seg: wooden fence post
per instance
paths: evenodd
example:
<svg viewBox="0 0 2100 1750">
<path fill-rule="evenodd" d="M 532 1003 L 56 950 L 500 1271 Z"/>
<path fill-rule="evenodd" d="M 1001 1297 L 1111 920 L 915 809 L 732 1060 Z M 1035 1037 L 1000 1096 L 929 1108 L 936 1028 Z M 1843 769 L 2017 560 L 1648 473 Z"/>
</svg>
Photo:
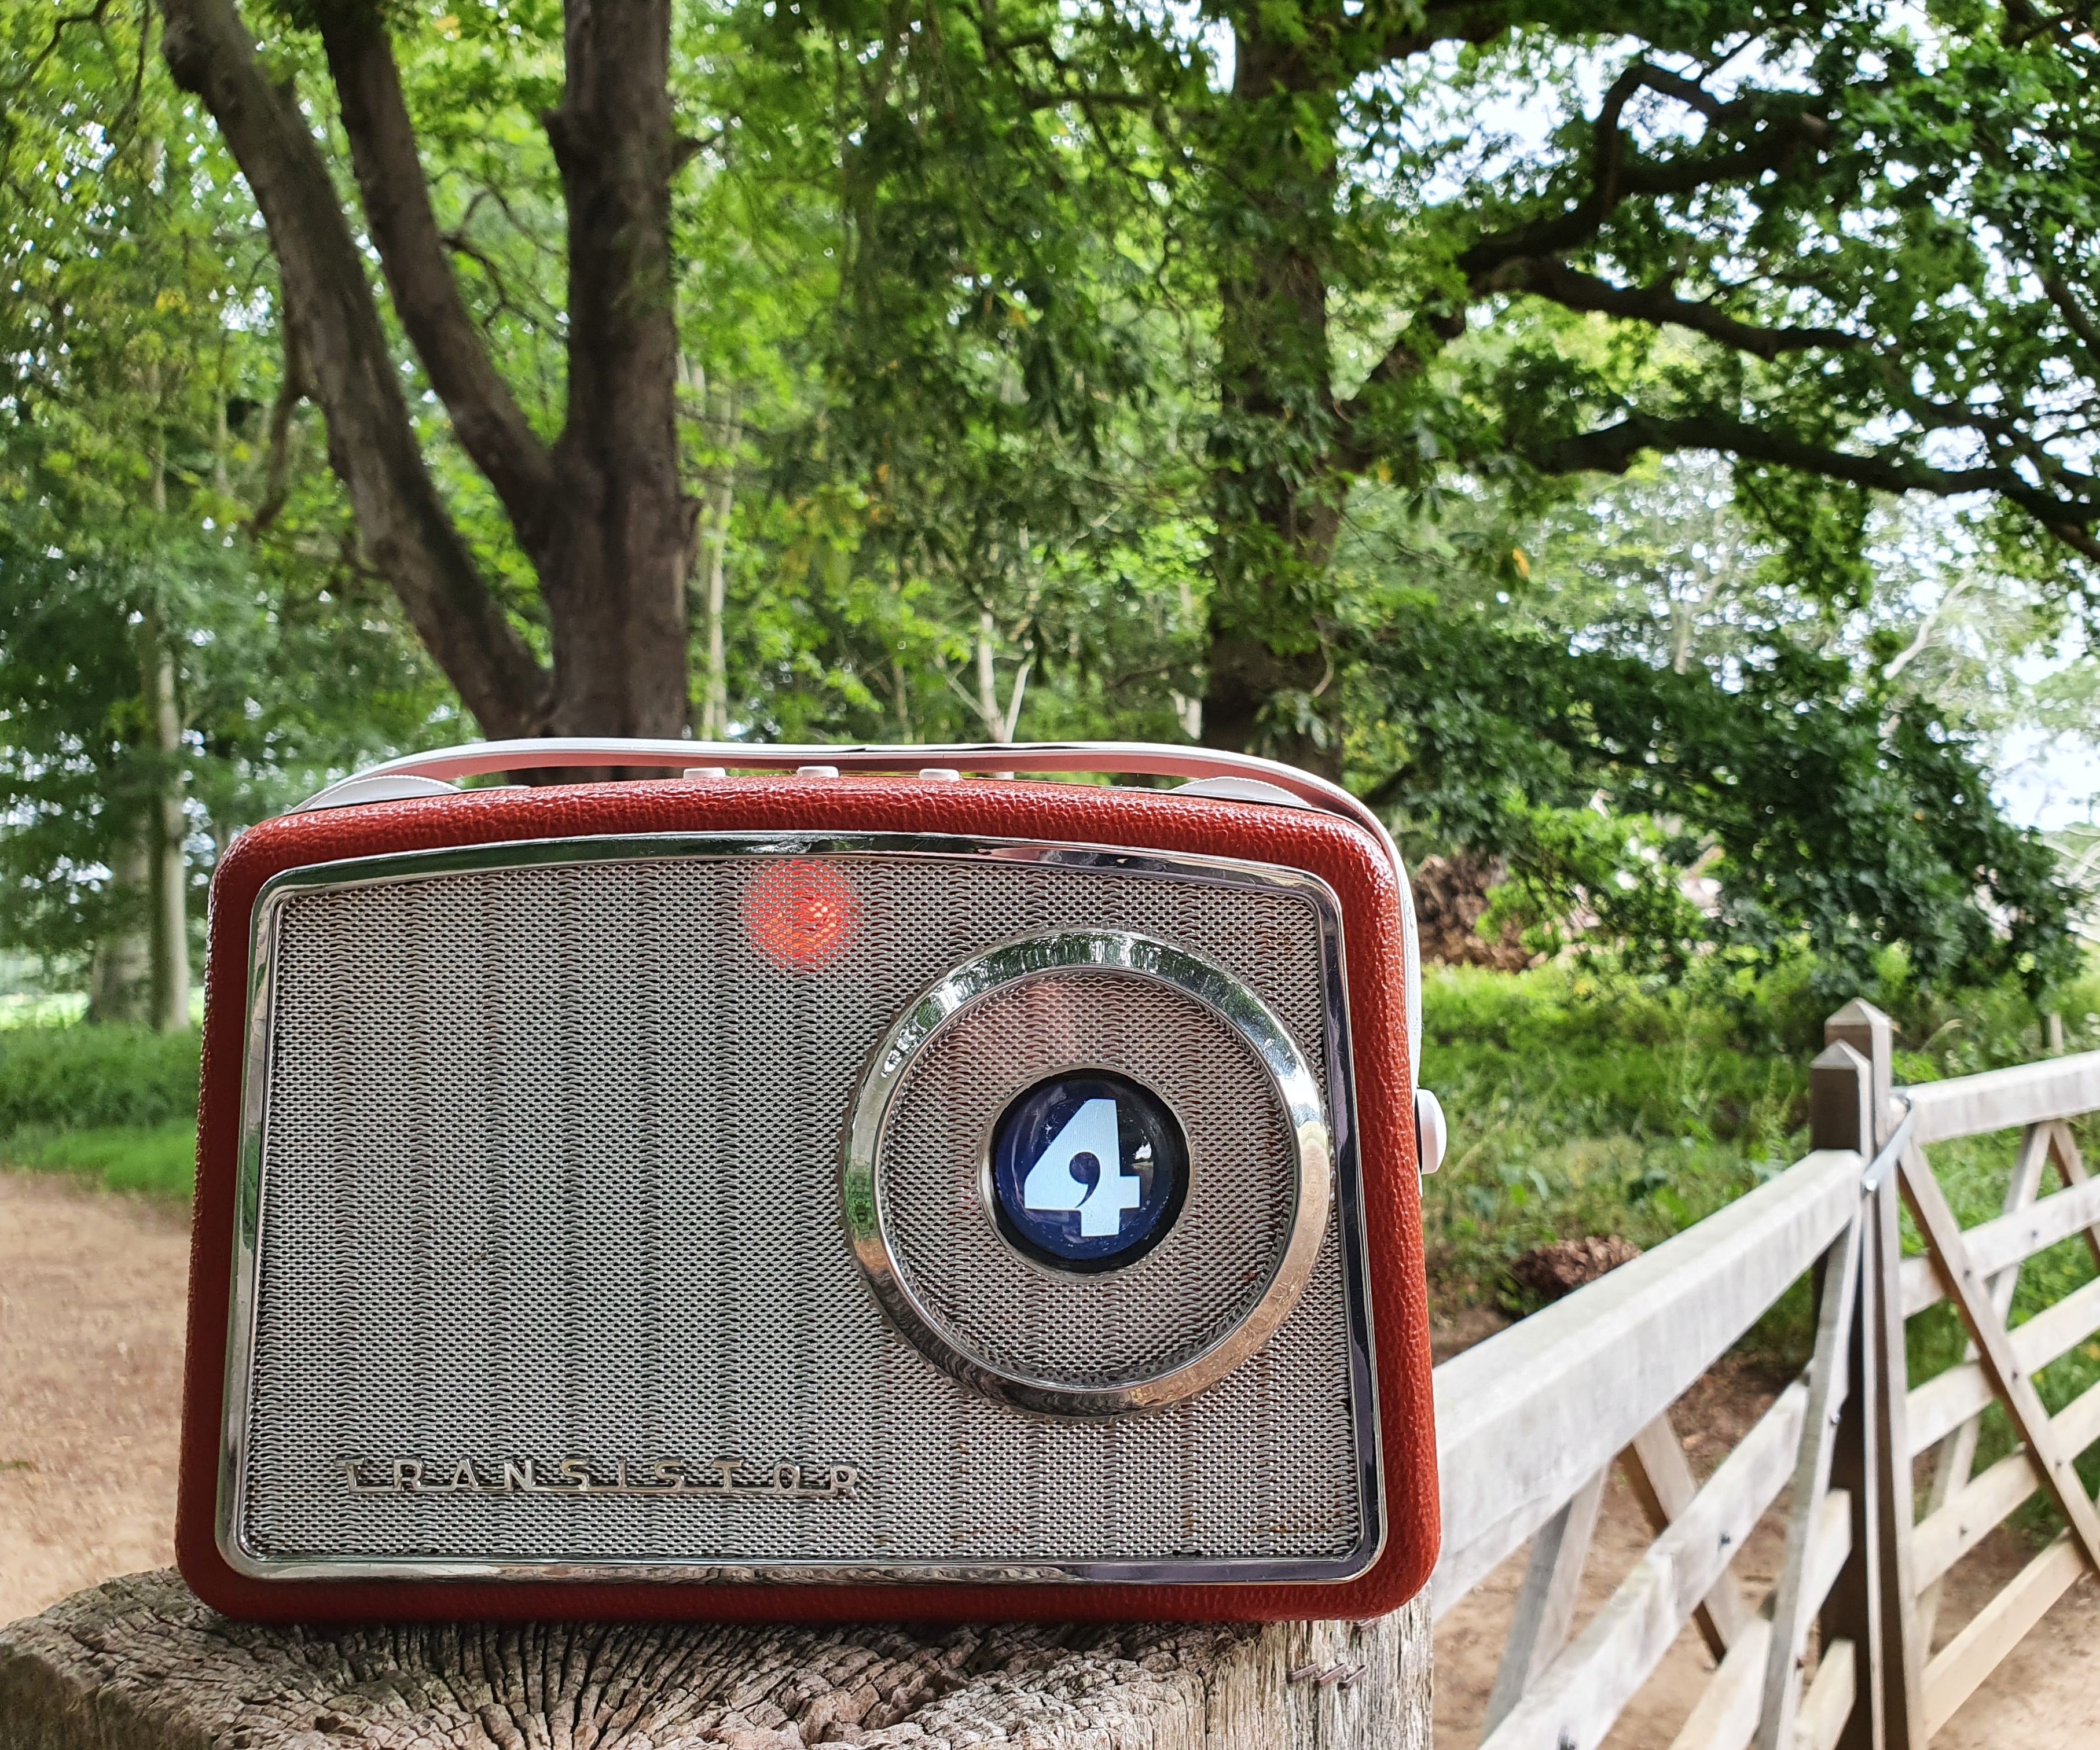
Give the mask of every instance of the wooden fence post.
<svg viewBox="0 0 2100 1750">
<path fill-rule="evenodd" d="M 1899 1175 L 1891 1169 L 1866 1187 L 1857 1344 L 1858 1390 L 1840 1429 L 1839 1467 L 1853 1493 L 1855 1556 L 1833 1592 L 1823 1622 L 1824 1636 L 1858 1632 L 1860 1695 L 1868 1701 L 1840 1743 L 1848 1749 L 1872 1743 L 1874 1750 L 1923 1750 L 1922 1647 L 1915 1609 L 1912 1551 L 1914 1504 L 1906 1410 L 1908 1382 L 1900 1272 Z M 1869 1158 L 1890 1142 L 1903 1114 L 1893 1087 L 1893 1024 L 1886 1012 L 1857 998 L 1832 1015 L 1824 1028 L 1828 1047 L 1846 1047 L 1864 1064 L 1868 1112 L 1857 1147 Z M 1860 1735 L 1870 1713 L 1872 1738 Z"/>
<path fill-rule="evenodd" d="M 112 1580 L 0 1630 L 0 1747 L 11 1750 L 489 1750 L 490 1746 L 594 1745 L 607 1750 L 918 1750 L 999 1742 L 1051 1750 L 1200 1744 L 1210 1750 L 1430 1750 L 1430 1624 L 1427 1596 L 1376 1621 L 1279 1624 L 1262 1629 L 1209 1625 L 724 1627 L 582 1622 L 517 1627 L 474 1623 L 286 1629 L 235 1624 L 200 1603 L 172 1571 Z"/>
<path fill-rule="evenodd" d="M 1872 1113 L 1872 1146 L 1863 1150 L 1870 1155 L 1892 1135 L 1897 1117 L 1893 1095 L 1893 1022 L 1886 1014 L 1863 999 L 1855 998 L 1834 1013 L 1825 1024 L 1826 1046 L 1842 1043 L 1850 1046 L 1868 1063 Z"/>
<path fill-rule="evenodd" d="M 1877 1501 L 1880 1453 L 1878 1406 L 1886 1386 L 1877 1349 L 1867 1336 L 1874 1319 L 1872 1269 L 1877 1211 L 1868 1193 L 1861 1208 L 1860 1241 L 1852 1260 L 1859 1276 L 1843 1347 L 1849 1382 L 1833 1433 L 1829 1487 L 1846 1491 L 1849 1505 L 1851 1551 L 1818 1616 L 1823 1646 L 1850 1646 L 1855 1704 L 1838 1739 L 1839 1750 L 1886 1750 L 1886 1706 L 1882 1674 L 1884 1602 L 1879 1581 L 1879 1530 Z M 1868 1161 L 1877 1151 L 1880 1115 L 1888 1108 L 1890 1035 L 1886 1017 L 1856 999 L 1826 1023 L 1827 1047 L 1811 1065 L 1811 1139 L 1815 1148 L 1851 1149 Z"/>
<path fill-rule="evenodd" d="M 1852 1150 L 1869 1157 L 1874 1152 L 1871 1061 L 1846 1042 L 1833 1041 L 1814 1060 L 1811 1066 L 1810 1113 L 1811 1143 L 1812 1148 Z"/>
<path fill-rule="evenodd" d="M 1908 1380 L 1903 1300 L 1899 1175 L 1890 1170 L 1871 1193 L 1873 1209 L 1862 1303 L 1866 1338 L 1873 1351 L 1876 1382 L 1873 1432 L 1876 1575 L 1880 1607 L 1880 1657 L 1884 1750 L 1924 1750 L 1926 1737 L 1922 1681 L 1926 1652 L 1917 1618 L 1912 1545 L 1915 1508 L 1908 1414 Z"/>
</svg>

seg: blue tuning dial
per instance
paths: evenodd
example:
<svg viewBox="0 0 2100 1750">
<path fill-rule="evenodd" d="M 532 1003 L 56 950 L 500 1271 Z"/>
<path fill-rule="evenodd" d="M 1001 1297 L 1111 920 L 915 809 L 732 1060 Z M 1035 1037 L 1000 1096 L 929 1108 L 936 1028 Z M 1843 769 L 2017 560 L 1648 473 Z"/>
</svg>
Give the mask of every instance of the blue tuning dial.
<svg viewBox="0 0 2100 1750">
<path fill-rule="evenodd" d="M 1064 1073 L 1038 1083 L 1012 1100 L 993 1127 L 990 1165 L 991 1212 L 1003 1235 L 1021 1253 L 1056 1269 L 1094 1273 L 1129 1265 L 1158 1244 L 1170 1229 L 1186 1195 L 1189 1163 L 1186 1141 L 1174 1114 L 1156 1093 L 1130 1078 L 1104 1070 Z"/>
</svg>

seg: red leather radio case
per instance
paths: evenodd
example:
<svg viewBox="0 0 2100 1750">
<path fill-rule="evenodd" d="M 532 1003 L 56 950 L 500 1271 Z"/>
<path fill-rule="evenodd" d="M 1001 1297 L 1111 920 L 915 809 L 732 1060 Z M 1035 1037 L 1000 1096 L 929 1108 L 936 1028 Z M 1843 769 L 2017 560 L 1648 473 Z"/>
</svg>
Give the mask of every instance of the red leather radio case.
<svg viewBox="0 0 2100 1750">
<path fill-rule="evenodd" d="M 395 763 L 238 837 L 213 883 L 178 1538 L 182 1572 L 211 1606 L 250 1620 L 618 1618 L 788 1620 L 1362 1618 L 1393 1609 L 1426 1583 L 1439 1543 L 1410 1007 L 1419 991 L 1408 896 L 1389 839 L 1351 798 L 1286 769 L 1180 749 L 788 750 L 506 744 Z M 455 791 L 444 778 L 554 763 L 823 765 L 817 769 Z M 915 769 L 1198 771 L 1194 793 Z"/>
</svg>

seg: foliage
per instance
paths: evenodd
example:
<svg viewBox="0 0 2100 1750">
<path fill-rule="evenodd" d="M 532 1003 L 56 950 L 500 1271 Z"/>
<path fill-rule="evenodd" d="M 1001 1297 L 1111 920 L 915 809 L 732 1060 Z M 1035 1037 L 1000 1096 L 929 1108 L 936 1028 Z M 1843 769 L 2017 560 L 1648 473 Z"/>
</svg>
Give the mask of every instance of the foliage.
<svg viewBox="0 0 2100 1750">
<path fill-rule="evenodd" d="M 75 971 L 92 945 L 136 923 L 142 896 L 112 880 L 108 865 L 170 763 L 151 744 L 141 695 L 139 600 L 183 628 L 179 693 L 186 736 L 175 764 L 187 795 L 196 873 L 207 875 L 219 847 L 238 827 L 287 806 L 361 756 L 442 735 L 448 714 L 426 668 L 355 575 L 313 579 L 218 563 L 183 575 L 171 566 L 51 559 L 26 548 L 0 509 L 0 805 L 11 822 L 0 844 L 0 938 Z M 201 910 L 201 882 L 191 903 Z"/>
<path fill-rule="evenodd" d="M 720 289 L 695 262 L 686 332 L 717 356 L 712 381 L 757 382 L 768 426 L 742 477 L 763 489 L 763 508 L 742 514 L 730 657 L 733 719 L 756 733 L 977 739 L 1026 733 L 1177 737 L 1185 701 L 1200 695 L 1203 529 L 1192 514 L 1188 339 L 1145 277 L 1160 226 L 1156 202 L 1127 178 L 1123 152 L 1149 151 L 1141 116 L 1107 117 L 1086 134 L 1031 82 L 1065 16 L 1050 7 L 1004 11 L 999 28 L 1030 47 L 1008 55 L 971 20 L 939 10 L 889 26 L 880 50 L 866 54 L 858 34 L 875 16 L 792 8 L 730 8 L 717 29 L 715 73 L 699 83 L 723 143 L 705 153 L 704 200 L 780 227 L 824 267 L 779 289 L 770 362 L 717 325 L 704 300 Z M 775 325 L 791 305 L 806 314 L 799 333 Z M 770 398 L 783 381 L 799 386 L 792 400 Z"/>
<path fill-rule="evenodd" d="M 987 315 L 1042 262 L 1061 293 L 1122 255 L 1146 268 L 1123 282 L 1180 326 L 1202 368 L 1177 388 L 1204 429 L 1200 492 L 1212 522 L 1211 644 L 1251 638 L 1274 658 L 1266 719 L 1286 743 L 1321 669 L 1335 582 L 1326 567 L 1338 508 L 1367 475 L 1427 499 L 1448 488 L 1452 464 L 1511 483 L 1627 467 L 1643 453 L 1718 451 L 1741 459 L 1736 483 L 1780 574 L 1816 602 L 1860 606 L 1874 589 L 1865 536 L 1874 492 L 1996 493 L 2010 514 L 1990 526 L 1999 563 L 2079 593 L 2086 573 L 2039 556 L 2049 540 L 2091 559 L 2096 502 L 2080 443 L 2095 391 L 2089 267 L 2094 128 L 2090 38 L 2024 7 L 1938 4 L 1914 16 L 1873 7 L 1628 5 L 1580 15 L 1516 2 L 1480 7 L 1224 6 L 1202 17 L 1132 6 L 1048 16 L 1036 8 L 763 7 L 754 60 L 801 69 L 855 68 L 842 208 L 860 298 L 919 315 L 905 378 L 977 417 L 1017 418 L 1041 439 L 1067 407 L 1055 378 L 971 377 L 959 361 L 992 356 L 968 300 L 984 285 Z M 901 358 L 889 322 L 843 394 L 885 408 Z M 1132 405 L 1178 393 L 1158 372 L 1129 380 Z M 972 219 L 1004 210 L 1020 223 L 973 231 Z M 1114 373 L 1066 377 L 1116 395 Z"/>
<path fill-rule="evenodd" d="M 1396 593 L 1361 635 L 1375 655 L 1359 677 L 1362 759 L 1387 769 L 1372 799 L 1402 808 L 1418 835 L 1509 852 L 1519 875 L 1500 912 L 1543 928 L 1586 905 L 1606 941 L 1633 945 L 1656 964 L 1681 965 L 1702 932 L 1675 886 L 1679 872 L 1695 862 L 1720 884 L 1719 941 L 1771 958 L 1802 938 L 1855 981 L 1868 974 L 1881 950 L 1901 942 L 1921 982 L 1988 984 L 2012 972 L 2038 990 L 2069 971 L 2068 900 L 2049 847 L 1999 814 L 1970 738 L 1919 699 L 1894 697 L 1845 663 L 1781 639 L 1721 681 L 1701 667 L 1680 672 L 1605 650 L 1571 649 L 1564 638 L 1508 630 L 1476 612 L 1450 613 L 1422 591 Z"/>
<path fill-rule="evenodd" d="M 1604 959 L 1512 975 L 1457 967 L 1432 968 L 1424 982 L 1423 1083 L 1436 1089 L 1450 1118 L 1453 1138 L 1445 1167 L 1423 1184 L 1436 1296 L 1447 1306 L 1505 1292 L 1502 1267 L 1519 1253 L 1554 1239 L 1613 1233 L 1651 1245 L 1740 1195 L 1798 1157 L 1806 1145 L 1807 1065 L 1837 1001 L 1817 995 L 1814 961 L 1798 956 L 1767 972 L 1705 959 L 1678 980 L 1631 973 Z M 2045 1052 L 2040 1012 L 2014 985 L 1950 998 L 1922 995 L 1899 954 L 1889 954 L 1868 982 L 1851 990 L 1888 1009 L 1899 1025 L 1898 1079 L 1924 1081 L 2030 1060 Z M 1965 1222 L 1995 1212 L 2010 1153 L 2001 1139 L 1934 1153 Z M 2100 968 L 2091 965 L 2049 995 L 2074 1049 L 2100 1047 Z"/>
<path fill-rule="evenodd" d="M 1445 1104 L 1454 1132 L 1445 1167 L 1423 1184 L 1436 1299 L 1445 1307 L 1503 1292 L 1502 1267 L 1518 1254 L 1556 1238 L 1615 1233 L 1648 1246 L 1721 1206 L 1784 1165 L 1805 1115 L 1806 1058 L 1773 1048 L 1768 1034 L 1745 1050 L 1743 1028 L 1731 1006 L 1603 969 L 1552 967 L 1516 976 L 1444 967 L 1425 978 L 1423 1078 Z"/>
<path fill-rule="evenodd" d="M 1140 372 L 1074 364 L 1067 381 L 1124 402 L 1118 439 L 1156 447 L 1162 408 L 1207 431 L 1200 455 L 1170 452 L 1157 470 L 1209 539 L 1208 637 L 1176 691 L 1203 682 L 1205 731 L 1340 771 L 1401 813 L 1417 848 L 1462 844 L 1504 856 L 1514 875 L 1493 919 L 1517 915 L 1549 947 L 1573 913 L 1598 937 L 1670 966 L 1714 934 L 1675 892 L 1687 865 L 1720 886 L 1720 939 L 1770 958 L 1802 939 L 1859 975 L 1890 941 L 1909 941 L 1921 981 L 1992 981 L 2010 968 L 2040 989 L 2065 965 L 2068 897 L 2045 847 L 2000 821 L 1965 707 L 1900 684 L 1899 649 L 1832 648 L 1849 615 L 1890 627 L 1909 604 L 1877 592 L 1873 487 L 1947 491 L 2010 477 L 1926 463 L 1958 448 L 1966 415 L 1894 388 L 1866 360 L 1908 296 L 1943 300 L 1937 339 L 1980 355 L 1972 293 L 2004 317 L 2003 258 L 1979 240 L 1983 192 L 1944 185 L 1945 214 L 1915 233 L 1874 229 L 1919 161 L 1983 149 L 1992 124 L 1944 139 L 1915 54 L 1862 14 L 1780 24 L 1759 13 L 1684 18 L 1635 7 L 1612 21 L 1653 51 L 1515 10 L 1471 23 L 1489 41 L 1453 61 L 1428 51 L 1452 23 L 1431 13 L 1411 37 L 1376 7 L 1352 19 L 1309 6 L 1224 10 L 1224 30 L 1195 38 L 1149 15 L 1104 11 L 1052 29 L 1021 15 L 779 8 L 755 42 L 852 99 L 846 157 L 860 203 L 843 211 L 850 352 L 828 366 L 827 442 L 873 412 L 887 504 L 949 476 L 970 432 L 1026 440 L 1041 463 L 1030 488 L 1057 497 L 1065 403 L 1019 362 L 1032 337 L 1179 333 Z M 1733 479 L 1715 467 L 1695 530 L 1657 493 L 1641 551 L 1599 539 L 1570 555 L 1569 520 L 1604 494 L 1559 495 L 1546 478 L 1692 446 L 1738 452 Z M 2030 459 L 2074 499 L 2083 491 L 2059 408 L 2041 395 L 2079 349 L 2080 284 L 2026 317 L 2036 346 L 2001 355 L 2018 415 L 1977 442 Z M 1982 14 L 1935 20 L 1972 66 L 2041 64 L 2054 145 L 2076 155 L 2089 121 L 2057 39 L 1996 44 Z M 1430 544 L 1498 535 L 1429 584 L 1364 552 L 1367 519 Z M 1529 547 L 1591 577 L 1586 599 L 1444 587 L 1466 570 L 1514 587 Z M 1559 115 L 1557 133 L 1467 140 L 1414 118 L 1474 114 L 1485 99 Z M 2003 592 L 2041 568 L 2018 524 L 1972 518 Z M 1701 60 L 1699 43 L 1736 29 L 1773 35 L 1763 59 Z M 1918 135 L 1864 147 L 1842 116 L 1855 101 Z M 1252 717 L 1222 713 L 1221 672 L 1262 692 Z M 1842 268 L 1828 287 L 1789 264 L 1804 249 Z M 1874 419 L 1901 434 L 1868 457 L 1852 440 Z M 1608 192 L 1599 165 L 1614 152 L 1632 168 Z M 940 432 L 938 447 L 915 454 L 896 433 Z M 1037 312 L 1030 272 L 1064 301 Z M 1021 313 L 989 333 L 977 319 L 998 306 Z M 1855 240 L 1830 214 L 1856 209 L 1865 228 Z M 1617 70 L 1594 122 L 1580 108 Z"/>
<path fill-rule="evenodd" d="M 1197 735 L 1304 759 L 1377 797 L 1414 850 L 1471 846 L 1510 866 L 1492 919 L 1681 970 L 1715 944 L 1767 968 L 1811 947 L 1825 988 L 1864 976 L 1899 941 L 1920 993 L 2061 972 L 2067 904 L 2040 844 L 2005 827 L 1988 794 L 1988 738 L 2016 715 L 2005 666 L 1962 655 L 1954 636 L 2022 653 L 2071 633 L 2094 526 L 2080 437 L 2093 390 L 2092 44 L 2018 7 L 1623 4 L 1603 15 L 1537 5 L 1158 7 L 682 0 L 671 10 L 669 93 L 681 144 L 668 184 L 678 487 L 702 501 L 688 579 L 691 724 L 790 739 Z M 320 375 L 288 318 L 281 252 L 218 126 L 169 76 L 153 9 L 67 14 L 0 5 L 0 249 L 18 294 L 1 313 L 0 937 L 77 966 L 137 909 L 110 859 L 149 796 L 180 781 L 201 872 L 232 831 L 360 757 L 466 734 L 464 712 L 418 642 L 401 565 L 324 469 Z M 404 112 L 435 235 L 421 271 L 456 295 L 465 328 L 440 346 L 384 214 L 364 213 L 375 326 L 435 509 L 532 664 L 554 655 L 547 561 L 474 421 L 510 403 L 532 445 L 572 460 L 582 225 L 545 119 L 571 96 L 558 6 L 326 7 L 249 5 L 355 231 L 375 135 L 341 100 L 346 56 L 398 72 Z M 1952 513 L 1964 582 L 1950 606 L 1886 562 L 1894 498 L 1970 491 Z M 138 676 L 155 647 L 179 659 L 180 755 L 152 749 Z M 2089 702 L 2089 663 L 2017 708 L 2075 728 Z M 465 397 L 451 367 L 478 346 L 492 389 Z M 724 624 L 707 625 L 705 571 L 722 556 Z M 1718 884 L 1713 919 L 1687 903 L 1683 876 Z M 725 634 L 719 720 L 703 648 Z M 340 425 L 335 460 L 369 450 Z"/>
<path fill-rule="evenodd" d="M 197 1098 L 199 1040 L 196 1032 L 157 1033 L 117 1025 L 32 1025 L 0 1029 L 0 1137 L 31 1127 L 46 1130 L 153 1126 L 195 1117 Z"/>
<path fill-rule="evenodd" d="M 1651 816 L 1618 814 L 1600 807 L 1533 805 L 1519 792 L 1505 793 L 1497 818 L 1497 840 L 1509 862 L 1510 877 L 1495 888 L 1477 928 L 1488 940 L 1499 939 L 1507 927 L 1515 925 L 1525 946 L 1537 954 L 1555 954 L 1571 945 L 1570 928 L 1579 919 L 1582 952 L 1608 942 L 1635 969 L 1680 969 L 1707 937 L 1706 921 L 1683 892 L 1684 874 L 1670 854 L 1683 840 Z"/>
<path fill-rule="evenodd" d="M 234 829 L 293 801 L 330 769 L 430 734 L 447 703 L 372 570 L 359 558 L 338 501 L 317 473 L 314 423 L 298 412 L 278 338 L 255 317 L 271 283 L 241 185 L 212 131 L 166 83 L 136 17 L 99 12 L 59 31 L 43 8 L 0 11 L 0 58 L 9 92 L 0 138 L 0 271 L 15 288 L 0 312 L 0 945 L 29 946 L 75 975 L 94 945 L 139 924 L 144 895 L 112 878 L 119 849 L 170 783 L 186 794 L 193 862 L 201 873 Z M 145 672 L 163 652 L 172 662 L 181 742 L 164 750 L 150 721 Z"/>
</svg>

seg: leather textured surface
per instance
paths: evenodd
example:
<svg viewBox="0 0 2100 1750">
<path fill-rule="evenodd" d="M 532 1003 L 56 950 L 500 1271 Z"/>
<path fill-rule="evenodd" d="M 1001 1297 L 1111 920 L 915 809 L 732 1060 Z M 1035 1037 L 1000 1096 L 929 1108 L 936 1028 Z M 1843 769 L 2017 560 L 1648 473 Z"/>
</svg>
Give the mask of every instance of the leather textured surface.
<svg viewBox="0 0 2100 1750">
<path fill-rule="evenodd" d="M 1420 1206 L 1405 1023 L 1404 927 L 1395 876 L 1380 848 L 1361 829 L 1326 813 L 1127 788 L 1021 781 L 756 777 L 493 790 L 288 815 L 242 833 L 220 863 L 212 896 L 177 1535 L 179 1567 L 200 1598 L 231 1616 L 261 1620 L 659 1619 L 716 1620 L 1259 1620 L 1376 1616 L 1399 1607 L 1426 1584 L 1439 1551 L 1439 1500 Z M 262 886 L 284 871 L 358 857 L 510 841 L 666 832 L 766 831 L 933 833 L 1184 852 L 1294 866 L 1326 880 L 1343 905 L 1388 1535 L 1379 1561 L 1357 1580 L 1335 1585 L 738 1585 L 620 1583 L 256 1580 L 231 1570 L 216 1549 L 214 1523 L 228 1323 L 250 922 Z"/>
</svg>

